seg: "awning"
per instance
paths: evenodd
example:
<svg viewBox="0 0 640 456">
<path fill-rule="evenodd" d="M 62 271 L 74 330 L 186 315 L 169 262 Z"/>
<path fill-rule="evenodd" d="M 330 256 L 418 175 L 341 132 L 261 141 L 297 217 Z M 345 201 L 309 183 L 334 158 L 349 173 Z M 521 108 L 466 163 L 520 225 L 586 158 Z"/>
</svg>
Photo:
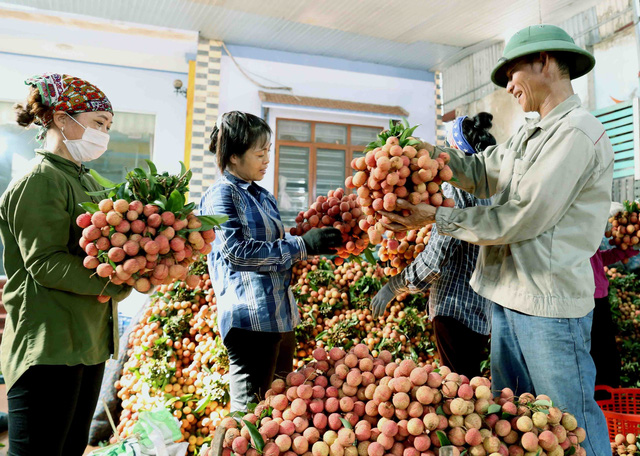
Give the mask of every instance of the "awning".
<svg viewBox="0 0 640 456">
<path fill-rule="evenodd" d="M 298 96 L 287 94 L 259 91 L 260 99 L 265 103 L 269 103 L 287 105 L 294 105 L 327 109 L 363 112 L 389 115 L 399 117 L 408 117 L 409 113 L 403 108 L 399 106 L 394 106 L 355 102 L 340 100 L 310 97 Z"/>
</svg>

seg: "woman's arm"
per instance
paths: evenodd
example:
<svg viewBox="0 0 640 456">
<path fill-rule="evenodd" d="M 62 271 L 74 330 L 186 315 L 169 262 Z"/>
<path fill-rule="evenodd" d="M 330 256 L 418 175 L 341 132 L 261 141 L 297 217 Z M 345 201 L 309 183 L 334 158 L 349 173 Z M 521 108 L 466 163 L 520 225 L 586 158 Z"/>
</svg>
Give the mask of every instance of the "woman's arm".
<svg viewBox="0 0 640 456">
<path fill-rule="evenodd" d="M 222 224 L 214 242 L 214 248 L 220 251 L 222 256 L 233 271 L 251 271 L 264 272 L 289 270 L 295 263 L 307 258 L 307 253 L 304 241 L 298 236 L 287 237 L 271 242 L 256 240 L 247 238 L 250 220 L 246 220 L 247 214 L 243 211 L 244 203 L 240 194 L 229 185 L 220 185 L 211 193 L 205 196 L 201 202 L 200 213 L 204 215 L 228 215 L 228 221 Z"/>
<path fill-rule="evenodd" d="M 622 260 L 638 255 L 640 251 L 630 248 L 626 250 L 623 250 L 617 247 L 609 250 L 599 250 L 595 253 L 600 256 L 603 266 L 608 266 Z"/>
</svg>

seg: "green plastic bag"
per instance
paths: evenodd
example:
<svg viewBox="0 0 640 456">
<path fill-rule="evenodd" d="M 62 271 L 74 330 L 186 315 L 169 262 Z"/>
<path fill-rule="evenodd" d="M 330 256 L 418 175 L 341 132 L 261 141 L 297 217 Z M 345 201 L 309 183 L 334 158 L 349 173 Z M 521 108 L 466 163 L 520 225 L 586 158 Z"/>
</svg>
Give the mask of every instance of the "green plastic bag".
<svg viewBox="0 0 640 456">
<path fill-rule="evenodd" d="M 88 456 L 141 456 L 142 452 L 140 446 L 136 437 L 130 437 L 115 444 L 114 444 L 92 451 Z"/>
<path fill-rule="evenodd" d="M 133 428 L 133 436 L 113 445 L 93 451 L 89 456 L 185 456 L 188 448 L 188 442 L 175 443 L 182 437 L 179 421 L 166 409 L 160 409 L 155 411 L 141 412 L 137 422 Z"/>
</svg>

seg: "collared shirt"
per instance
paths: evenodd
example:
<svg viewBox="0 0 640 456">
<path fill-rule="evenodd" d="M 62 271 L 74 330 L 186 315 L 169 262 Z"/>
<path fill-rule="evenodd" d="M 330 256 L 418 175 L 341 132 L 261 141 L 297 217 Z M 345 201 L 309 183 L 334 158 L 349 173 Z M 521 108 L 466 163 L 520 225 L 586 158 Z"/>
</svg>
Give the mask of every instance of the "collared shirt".
<svg viewBox="0 0 640 456">
<path fill-rule="evenodd" d="M 439 207 L 436 216 L 438 232 L 481 246 L 478 262 L 470 284 L 477 293 L 505 307 L 530 315 L 555 318 L 574 318 L 586 316 L 594 306 L 594 279 L 589 259 L 597 249 L 606 225 L 610 205 L 614 155 L 611 144 L 601 123 L 582 107 L 578 95 L 573 95 L 554 108 L 544 119 L 529 122 L 505 143 L 470 156 L 453 149 L 436 147 L 435 155 L 445 151 L 451 155 L 450 165 L 457 180 L 454 185 L 481 198 L 493 197 L 493 206 L 462 209 Z"/>
<path fill-rule="evenodd" d="M 78 243 L 82 235 L 82 229 L 76 225 L 76 218 L 85 212 L 78 203 L 92 201 L 87 193 L 103 189 L 83 166 L 46 151 L 38 151 L 35 165 L 29 173 L 15 180 L 0 198 L 0 236 L 5 247 L 3 260 L 7 279 L 2 295 L 7 314 L 1 349 L 2 370 L 9 389 L 31 365 L 93 365 L 105 362 L 117 347 L 117 304 L 97 302 L 97 295 L 117 296 L 124 288 L 114 285 L 83 266 L 83 259 L 86 255 Z"/>
<path fill-rule="evenodd" d="M 402 273 L 402 279 L 409 292 L 425 291 L 430 287 L 429 308 L 429 316 L 432 321 L 435 316 L 453 317 L 475 332 L 486 335 L 490 334 L 491 308 L 492 302 L 472 291 L 469 281 L 476 265 L 479 247 L 452 237 L 441 235 L 435 225 L 431 232 L 431 237 L 425 248 Z M 445 197 L 454 199 L 456 208 L 473 207 L 477 205 L 487 206 L 491 205 L 491 199 L 479 199 L 470 194 L 445 183 L 442 188 Z"/>
<path fill-rule="evenodd" d="M 200 201 L 200 215 L 225 215 L 230 217 L 217 232 L 212 251 L 208 257 L 209 270 L 218 305 L 218 325 L 223 339 L 232 327 L 265 332 L 291 332 L 300 321 L 298 308 L 290 288 L 293 264 L 308 257 L 302 237 L 286 235 L 274 197 L 268 191 L 254 183 L 248 183 L 226 171 L 207 191 Z"/>
</svg>

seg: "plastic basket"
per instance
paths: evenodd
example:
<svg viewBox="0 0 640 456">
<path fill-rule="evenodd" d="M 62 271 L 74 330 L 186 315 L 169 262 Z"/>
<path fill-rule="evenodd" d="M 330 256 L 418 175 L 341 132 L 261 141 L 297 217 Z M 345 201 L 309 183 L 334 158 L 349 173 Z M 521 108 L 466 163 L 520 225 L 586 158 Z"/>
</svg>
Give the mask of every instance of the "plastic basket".
<svg viewBox="0 0 640 456">
<path fill-rule="evenodd" d="M 597 401 L 605 416 L 611 441 L 614 441 L 616 435 L 621 434 L 625 435 L 629 433 L 636 435 L 640 432 L 640 389 L 632 388 L 613 388 L 602 385 L 595 388 L 596 391 L 605 391 L 610 394 L 611 398 Z"/>
</svg>

